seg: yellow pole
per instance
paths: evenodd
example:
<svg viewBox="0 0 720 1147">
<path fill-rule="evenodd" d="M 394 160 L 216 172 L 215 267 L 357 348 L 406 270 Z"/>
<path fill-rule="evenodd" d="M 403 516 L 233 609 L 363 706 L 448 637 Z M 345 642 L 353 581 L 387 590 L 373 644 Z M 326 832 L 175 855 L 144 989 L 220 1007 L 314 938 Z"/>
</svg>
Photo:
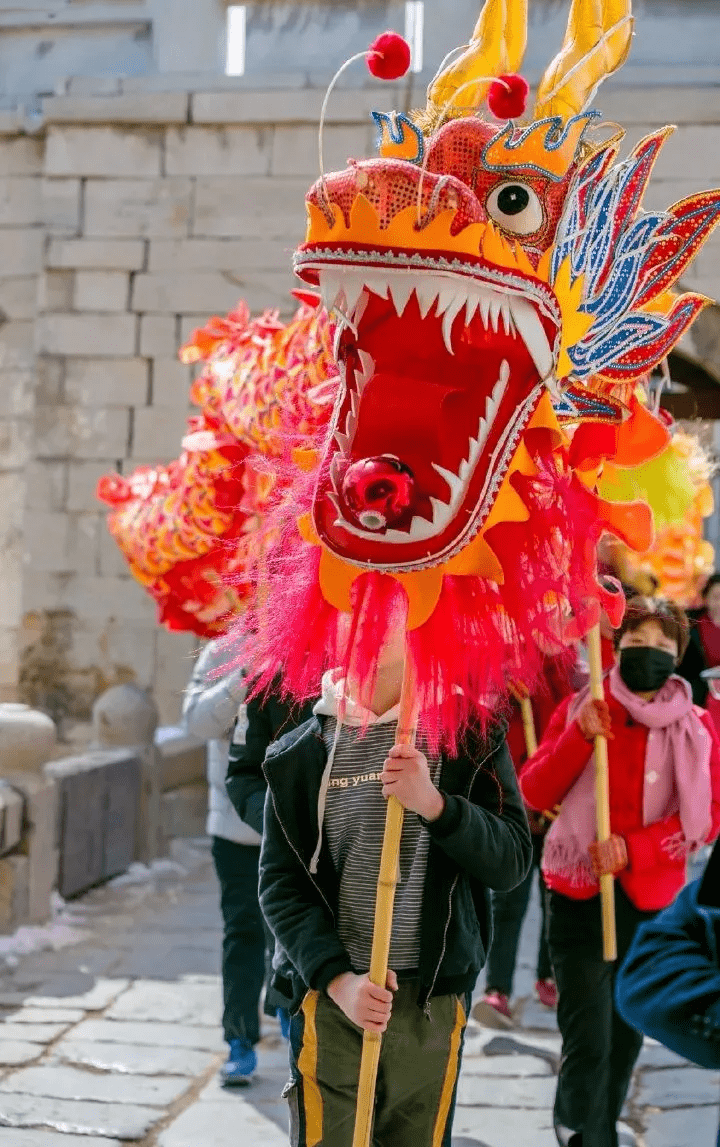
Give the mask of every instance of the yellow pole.
<svg viewBox="0 0 720 1147">
<path fill-rule="evenodd" d="M 520 699 L 521 714 L 526 746 L 527 758 L 531 757 L 537 750 L 537 741 L 531 699 L 527 696 L 522 696 Z"/>
<path fill-rule="evenodd" d="M 373 937 L 369 976 L 374 985 L 386 987 L 395 893 L 399 875 L 399 855 L 404 813 L 404 808 L 395 797 L 389 797 L 388 802 L 377 890 Z M 382 1037 L 380 1033 L 364 1031 L 356 1110 L 356 1117 L 352 1147 L 370 1147 L 377 1075 Z M 406 658 L 403 680 L 396 743 L 400 745 L 413 745 L 415 741 L 417 716 L 414 682 L 408 658 Z"/>
<path fill-rule="evenodd" d="M 595 739 L 597 840 L 601 842 L 606 840 L 611 836 L 609 795 L 609 779 L 607 742 L 605 737 L 598 735 Z M 614 881 L 612 875 L 607 874 L 600 877 L 600 885 L 603 937 L 603 956 L 606 961 L 611 962 L 617 959 L 614 896 Z M 598 624 L 589 631 L 587 640 L 590 675 L 590 690 L 592 698 L 596 700 L 604 700 L 602 673 L 600 630 Z"/>
</svg>

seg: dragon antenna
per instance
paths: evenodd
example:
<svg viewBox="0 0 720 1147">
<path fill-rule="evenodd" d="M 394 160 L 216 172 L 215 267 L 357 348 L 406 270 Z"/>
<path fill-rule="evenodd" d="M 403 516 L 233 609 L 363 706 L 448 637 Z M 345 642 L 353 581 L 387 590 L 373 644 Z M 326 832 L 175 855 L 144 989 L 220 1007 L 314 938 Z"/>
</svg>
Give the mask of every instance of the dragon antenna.
<svg viewBox="0 0 720 1147">
<path fill-rule="evenodd" d="M 501 74 L 514 73 L 520 69 L 525 50 L 527 34 L 527 0 L 486 0 L 468 46 L 461 56 L 439 73 L 429 87 L 427 111 L 431 114 L 437 109 L 452 106 L 462 90 L 475 83 L 480 89 L 472 102 L 478 107 L 485 95 L 482 86 Z"/>
<path fill-rule="evenodd" d="M 539 86 L 535 111 L 536 120 L 558 115 L 566 121 L 580 113 L 588 106 L 601 82 L 622 66 L 629 52 L 633 33 L 632 0 L 572 0 L 565 38 L 561 50 L 549 66 Z"/>
<path fill-rule="evenodd" d="M 365 59 L 369 70 L 374 77 L 389 80 L 398 79 L 405 75 L 410 67 L 411 53 L 410 47 L 404 38 L 395 32 L 387 31 L 378 36 L 366 51 L 356 53 L 343 63 L 331 80 L 324 97 L 320 113 L 318 143 L 318 153 L 321 184 L 326 203 L 328 199 L 325 181 L 323 146 L 324 125 L 330 96 L 337 82 L 346 69 L 359 59 Z"/>
</svg>

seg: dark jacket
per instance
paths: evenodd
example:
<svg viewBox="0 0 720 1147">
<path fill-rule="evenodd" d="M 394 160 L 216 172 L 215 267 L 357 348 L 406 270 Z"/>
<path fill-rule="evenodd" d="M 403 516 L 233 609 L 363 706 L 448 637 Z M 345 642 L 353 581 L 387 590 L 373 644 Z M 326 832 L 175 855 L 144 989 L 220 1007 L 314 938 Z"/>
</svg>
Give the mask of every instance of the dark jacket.
<svg viewBox="0 0 720 1147">
<path fill-rule="evenodd" d="M 628 1023 L 661 1042 L 678 1054 L 706 1068 L 720 1069 L 720 844 L 715 844 L 703 878 L 685 887 L 673 903 L 652 920 L 641 925 L 618 975 L 616 988 L 617 1006 Z"/>
<path fill-rule="evenodd" d="M 421 917 L 420 994 L 418 1002 L 424 1008 L 430 996 L 472 990 L 492 941 L 489 890 L 509 890 L 521 882 L 530 867 L 532 847 L 528 824 L 502 730 L 486 742 L 468 738 L 468 749 L 455 759 L 443 758 L 439 785 L 446 807 L 438 820 L 427 825 L 430 841 Z M 260 898 L 262 910 L 277 939 L 274 986 L 296 1009 L 308 988 L 324 990 L 335 976 L 353 969 L 335 926 L 339 882 L 325 841 L 322 846 L 316 876 L 310 874 L 310 863 L 318 838 L 318 793 L 327 758 L 320 719 L 314 717 L 303 726 L 283 737 L 268 749 L 264 769 L 268 784 L 260 868 Z"/>
<path fill-rule="evenodd" d="M 300 705 L 283 700 L 275 691 L 265 695 L 251 698 L 246 704 L 247 726 L 244 743 L 231 742 L 226 783 L 226 790 L 231 801 L 242 820 L 262 836 L 266 781 L 262 769 L 266 752 L 270 744 L 283 734 L 305 722 L 312 715 L 312 701 Z"/>
<path fill-rule="evenodd" d="M 690 624 L 689 639 L 687 649 L 677 668 L 677 673 L 688 681 L 691 685 L 694 704 L 705 707 L 709 689 L 707 681 L 701 677 L 701 673 L 708 668 L 697 623 L 704 616 L 705 610 L 687 610 Z"/>
</svg>

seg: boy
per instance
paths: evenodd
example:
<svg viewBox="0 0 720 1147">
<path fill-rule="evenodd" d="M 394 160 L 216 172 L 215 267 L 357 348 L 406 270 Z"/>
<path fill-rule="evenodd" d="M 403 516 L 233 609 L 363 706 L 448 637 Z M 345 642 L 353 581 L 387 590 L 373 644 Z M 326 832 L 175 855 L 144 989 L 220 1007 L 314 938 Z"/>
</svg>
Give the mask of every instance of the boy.
<svg viewBox="0 0 720 1147">
<path fill-rule="evenodd" d="M 373 1142 L 384 1147 L 448 1146 L 469 997 L 490 944 L 489 889 L 507 890 L 522 881 L 533 851 L 526 817 L 502 731 L 493 730 L 485 741 L 470 736 L 456 759 L 426 757 L 419 749 L 395 746 L 403 661 L 398 642 L 382 656 L 372 696 L 364 706 L 358 689 L 327 673 L 314 717 L 270 747 L 264 766 L 268 784 L 260 878 L 261 907 L 277 939 L 275 985 L 293 1001 L 290 1037 L 291 1079 L 285 1092 L 290 1102 L 292 1147 L 351 1147 L 363 1030 L 383 1032 Z M 395 795 L 406 810 L 386 987 L 375 987 L 368 978 L 377 879 L 388 796 Z"/>
</svg>

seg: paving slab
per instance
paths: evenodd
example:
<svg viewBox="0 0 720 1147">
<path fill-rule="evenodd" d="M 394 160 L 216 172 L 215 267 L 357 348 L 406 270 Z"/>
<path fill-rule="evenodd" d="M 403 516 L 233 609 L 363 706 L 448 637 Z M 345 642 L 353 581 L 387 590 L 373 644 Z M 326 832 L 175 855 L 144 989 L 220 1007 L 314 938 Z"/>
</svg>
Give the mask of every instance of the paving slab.
<svg viewBox="0 0 720 1147">
<path fill-rule="evenodd" d="M 550 1064 L 544 1059 L 538 1057 L 519 1055 L 512 1056 L 468 1057 L 464 1059 L 462 1070 L 465 1075 L 481 1075 L 493 1077 L 523 1077 L 548 1076 L 553 1074 Z"/>
<path fill-rule="evenodd" d="M 645 1039 L 638 1062 L 638 1068 L 648 1067 L 653 1068 L 678 1067 L 689 1066 L 689 1062 L 685 1059 L 656 1041 Z"/>
<path fill-rule="evenodd" d="M 161 1047 L 70 1039 L 61 1041 L 54 1050 L 55 1059 L 70 1064 L 85 1065 L 101 1070 L 138 1075 L 160 1075 L 191 1077 L 202 1076 L 209 1068 L 217 1056 L 211 1052 L 179 1047 Z"/>
<path fill-rule="evenodd" d="M 16 1023 L 13 1019 L 0 1024 L 0 1044 L 10 1040 L 23 1040 L 41 1044 L 48 1044 L 57 1038 L 71 1026 L 66 1023 L 24 1024 Z"/>
<path fill-rule="evenodd" d="M 0 1067 L 11 1066 L 20 1066 L 33 1061 L 44 1053 L 44 1045 L 23 1040 L 10 1040 L 8 1041 L 0 1041 Z"/>
<path fill-rule="evenodd" d="M 0 1124 L 12 1127 L 48 1127 L 55 1130 L 82 1135 L 95 1135 L 124 1140 L 135 1140 L 144 1138 L 154 1124 L 163 1117 L 163 1112 L 156 1108 L 97 1102 L 86 1102 L 73 1100 L 3 1093 L 0 1097 Z"/>
<path fill-rule="evenodd" d="M 256 1147 L 287 1147 L 289 1135 L 238 1095 L 234 1095 L 234 1104 L 209 1100 L 197 1103 L 183 1112 L 175 1122 L 161 1132 L 158 1138 L 158 1147 L 213 1147 Z"/>
<path fill-rule="evenodd" d="M 168 1023 L 151 1022 L 126 1022 L 102 1019 L 89 1019 L 80 1024 L 70 1032 L 73 1041 L 84 1040 L 161 1047 L 181 1047 L 199 1050 L 220 1051 L 226 1047 L 219 1026 L 205 1027 Z M 57 1048 L 63 1047 L 61 1041 Z"/>
<path fill-rule="evenodd" d="M 134 1077 L 89 1071 L 61 1065 L 43 1065 L 24 1069 L 14 1073 L 0 1083 L 0 1092 L 65 1099 L 87 1100 L 101 1102 L 165 1107 L 174 1102 L 189 1087 L 188 1080 L 175 1077 Z M 4 1101 L 0 1098 L 0 1108 Z"/>
<path fill-rule="evenodd" d="M 84 1010 L 67 1008 L 52 1008 L 52 1014 L 49 1018 L 47 1008 L 26 1007 L 6 1017 L 5 1023 L 36 1025 L 45 1025 L 50 1017 L 53 1022 L 60 1024 L 74 1024 L 80 1022 L 85 1016 Z"/>
<path fill-rule="evenodd" d="M 140 1020 L 144 1022 L 161 1021 L 169 1023 L 216 1026 L 222 1011 L 220 981 L 218 976 L 214 982 L 188 983 L 170 983 L 153 980 L 138 980 L 114 1002 L 106 1014 L 107 1018 L 127 1021 Z"/>
<path fill-rule="evenodd" d="M 647 1070 L 642 1073 L 635 1097 L 635 1105 L 640 1106 L 650 1106 L 663 1109 L 693 1106 L 717 1105 L 720 1089 L 720 1074 L 695 1067 L 688 1067 L 679 1069 Z"/>
<path fill-rule="evenodd" d="M 491 1108 L 457 1108 L 453 1125 L 453 1142 L 465 1136 L 488 1147 L 507 1147 L 518 1144 L 527 1144 L 533 1147 L 557 1147 L 557 1141 L 552 1128 L 550 1112 L 532 1111 L 495 1107 Z"/>
<path fill-rule="evenodd" d="M 714 1147 L 718 1130 L 720 1109 L 716 1107 L 696 1107 L 698 1108 L 671 1111 L 653 1112 L 646 1113 L 644 1139 L 648 1147 L 706 1147 Z"/>
<path fill-rule="evenodd" d="M 555 1090 L 555 1079 L 546 1078 L 503 1078 L 501 1083 L 496 1079 L 464 1071 L 460 1075 L 457 1096 L 458 1106 L 489 1106 L 506 1108 L 547 1109 L 552 1108 Z"/>
<path fill-rule="evenodd" d="M 99 1138 L 95 1136 L 66 1134 L 45 1129 L 25 1128 L 9 1128 L 5 1127 L 2 1131 L 2 1141 L 3 1147 L 123 1147 L 117 1139 Z"/>
<path fill-rule="evenodd" d="M 87 992 L 73 996 L 68 995 L 28 996 L 25 1002 L 27 1006 L 36 1008 L 49 1009 L 55 1007 L 64 1009 L 71 1008 L 78 1008 L 89 1011 L 104 1010 L 129 987 L 130 980 L 124 979 L 111 979 L 99 978 L 93 986 Z"/>
</svg>

